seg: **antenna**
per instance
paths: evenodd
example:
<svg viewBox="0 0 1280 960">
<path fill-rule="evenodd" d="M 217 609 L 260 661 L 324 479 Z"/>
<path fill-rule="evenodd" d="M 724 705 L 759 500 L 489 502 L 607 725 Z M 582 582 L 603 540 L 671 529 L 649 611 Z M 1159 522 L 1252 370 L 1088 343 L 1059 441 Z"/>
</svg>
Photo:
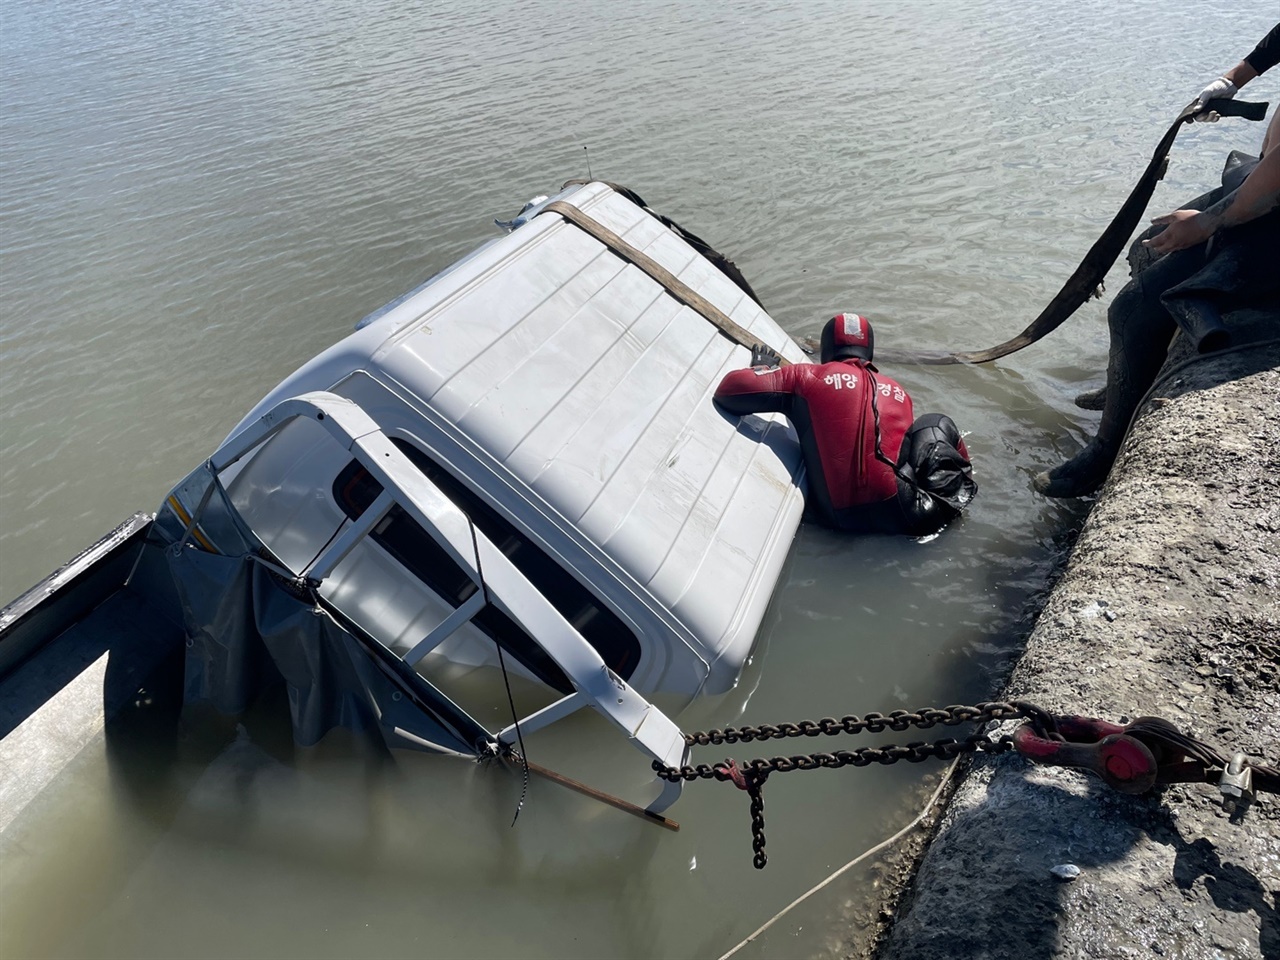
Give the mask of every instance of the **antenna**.
<svg viewBox="0 0 1280 960">
<path fill-rule="evenodd" d="M 583 147 L 587 165 L 588 171 L 588 180 L 593 179 L 590 166 L 589 153 L 588 148 L 585 144 Z"/>
</svg>

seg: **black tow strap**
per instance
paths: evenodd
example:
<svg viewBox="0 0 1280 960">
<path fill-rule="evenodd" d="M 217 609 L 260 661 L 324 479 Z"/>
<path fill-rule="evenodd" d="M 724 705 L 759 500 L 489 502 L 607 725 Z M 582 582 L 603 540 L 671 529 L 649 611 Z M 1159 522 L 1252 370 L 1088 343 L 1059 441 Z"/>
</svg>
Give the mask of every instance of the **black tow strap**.
<svg viewBox="0 0 1280 960">
<path fill-rule="evenodd" d="M 1062 324 L 1084 303 L 1092 297 L 1132 235 L 1148 204 L 1158 182 L 1163 178 L 1169 153 L 1180 128 L 1198 114 L 1207 111 L 1215 111 L 1222 116 L 1238 116 L 1253 121 L 1262 121 L 1270 104 L 1263 102 L 1247 102 L 1230 99 L 1216 99 L 1199 108 L 1197 100 L 1187 105 L 1163 136 L 1136 186 L 1111 223 L 1090 249 L 1080 264 L 1058 293 L 1030 325 L 1016 337 L 986 350 L 945 354 L 925 354 L 901 351 L 883 351 L 882 359 L 900 362 L 937 365 L 965 363 L 983 363 L 1007 356 L 1039 340 Z"/>
</svg>

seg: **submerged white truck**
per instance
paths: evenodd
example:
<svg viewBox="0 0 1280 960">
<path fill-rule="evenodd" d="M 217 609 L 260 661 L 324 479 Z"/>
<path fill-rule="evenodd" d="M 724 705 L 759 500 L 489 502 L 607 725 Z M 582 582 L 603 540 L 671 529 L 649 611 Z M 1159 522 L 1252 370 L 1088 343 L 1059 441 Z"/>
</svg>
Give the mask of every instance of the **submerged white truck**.
<svg viewBox="0 0 1280 960">
<path fill-rule="evenodd" d="M 18 741 L 35 733 L 34 713 L 95 698 L 95 689 L 35 692 L 56 670 L 59 649 L 130 651 L 139 672 L 181 649 L 184 696 L 237 714 L 268 684 L 287 685 L 295 738 L 312 744 L 336 725 L 378 730 L 388 743 L 473 756 L 502 755 L 524 736 L 586 706 L 599 712 L 654 761 L 679 766 L 688 752 L 682 732 L 652 699 L 673 703 L 732 689 L 744 667 L 803 512 L 803 461 L 792 430 L 779 416 L 730 418 L 710 398 L 722 375 L 747 363 L 751 346 L 761 342 L 791 361 L 804 356 L 725 261 L 624 189 L 594 181 L 573 184 L 524 212 L 514 229 L 359 323 L 357 330 L 274 387 L 210 457 L 170 492 L 154 520 L 143 514 L 0 614 L 0 670 L 12 709 L 0 748 L 10 766 L 31 751 Z M 513 677 L 531 691 L 535 710 L 496 729 L 479 719 Z M 663 810 L 679 793 L 669 785 L 649 808 Z"/>
</svg>

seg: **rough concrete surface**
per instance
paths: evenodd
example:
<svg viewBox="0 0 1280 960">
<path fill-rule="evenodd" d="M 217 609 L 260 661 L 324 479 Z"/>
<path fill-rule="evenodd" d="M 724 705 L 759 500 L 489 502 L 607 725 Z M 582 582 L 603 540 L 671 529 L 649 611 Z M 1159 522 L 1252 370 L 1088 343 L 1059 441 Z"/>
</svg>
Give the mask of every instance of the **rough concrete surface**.
<svg viewBox="0 0 1280 960">
<path fill-rule="evenodd" d="M 1240 749 L 1261 762 L 1280 763 L 1280 346 L 1272 343 L 1192 362 L 1175 353 L 1142 412 L 1009 681 L 1006 698 L 1035 702 L 1052 711 L 1126 721 L 1140 715 L 1162 716 L 1228 754 Z M 1030 765 L 1016 754 L 978 758 L 956 792 L 880 955 L 896 960 L 1065 957 L 1280 958 L 1280 796 L 1261 796 L 1241 814 L 1225 812 L 1215 786 L 1176 784 L 1136 798 L 1120 795 L 1085 773 Z M 1250 316 L 1253 339 L 1280 336 L 1275 312 Z M 1050 869 L 1067 863 L 1079 868 L 1078 879 L 1058 880 Z"/>
</svg>

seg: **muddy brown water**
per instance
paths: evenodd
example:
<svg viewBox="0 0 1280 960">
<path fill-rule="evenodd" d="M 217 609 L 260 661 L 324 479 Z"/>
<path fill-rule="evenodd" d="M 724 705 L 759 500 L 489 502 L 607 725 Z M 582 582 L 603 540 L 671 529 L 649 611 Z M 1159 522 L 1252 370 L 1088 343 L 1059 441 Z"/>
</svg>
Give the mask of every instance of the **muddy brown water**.
<svg viewBox="0 0 1280 960">
<path fill-rule="evenodd" d="M 0 597 L 11 599 L 129 513 L 152 508 L 268 388 L 367 314 L 494 235 L 492 219 L 586 171 L 627 185 L 733 257 L 786 329 L 805 336 L 842 308 L 871 316 L 881 345 L 980 349 L 1019 331 L 1055 292 L 1126 195 L 1169 118 L 1209 79 L 1241 57 L 1271 24 L 1223 0 L 1116 3 L 705 4 L 284 2 L 242 6 L 66 1 L 6 8 L 0 46 Z M 192 716 L 173 756 L 92 745 L 0 839 L 0 957 L 124 956 L 717 957 L 803 890 L 911 819 L 929 771 L 917 767 L 792 774 L 767 786 L 770 867 L 751 870 L 745 798 L 728 786 L 693 783 L 673 812 L 684 828 L 672 835 L 536 781 L 513 828 L 520 779 L 506 771 L 406 753 L 378 762 L 338 735 L 312 750 L 292 749 L 261 716 L 242 728 Z M 733 695 L 693 705 L 677 718 L 685 729 L 972 701 L 989 695 L 1082 509 L 1033 496 L 1029 476 L 1074 450 L 1093 422 L 1070 399 L 1102 367 L 1105 304 L 1089 304 L 1070 325 L 1030 350 L 985 368 L 893 368 L 922 411 L 949 411 L 967 434 L 983 489 L 966 519 L 927 543 L 801 530 L 749 671 Z M 532 758 L 639 798 L 651 788 L 645 762 L 589 717 L 532 742 Z M 815 956 L 837 951 L 848 921 L 872 896 L 866 872 L 853 871 L 744 955 Z M 1184 133 L 1152 212 L 1202 191 L 1229 148 L 1255 148 L 1262 130 L 1234 120 Z"/>
</svg>

